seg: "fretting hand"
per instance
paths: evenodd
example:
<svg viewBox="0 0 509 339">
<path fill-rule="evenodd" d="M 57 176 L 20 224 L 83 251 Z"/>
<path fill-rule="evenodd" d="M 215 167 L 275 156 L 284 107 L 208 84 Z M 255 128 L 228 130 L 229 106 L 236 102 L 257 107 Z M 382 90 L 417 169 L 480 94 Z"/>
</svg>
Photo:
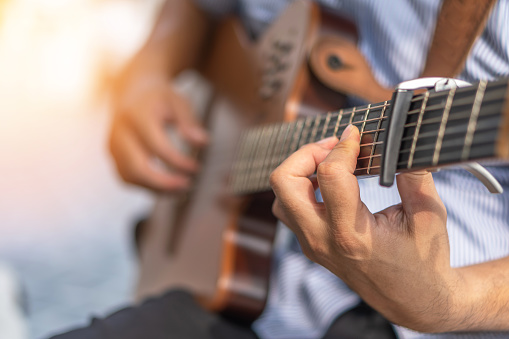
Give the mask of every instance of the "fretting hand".
<svg viewBox="0 0 509 339">
<path fill-rule="evenodd" d="M 446 211 L 435 189 L 431 174 L 422 171 L 397 175 L 397 183 L 402 202 L 373 215 L 361 200 L 357 178 L 353 175 L 359 150 L 359 133 L 356 127 L 351 126 L 343 133 L 340 143 L 335 137 L 305 146 L 292 155 L 271 174 L 271 184 L 276 195 L 273 211 L 297 236 L 303 251 L 310 259 L 324 266 L 343 280 L 367 302 L 393 322 L 421 331 L 443 331 L 454 330 L 464 313 L 458 311 L 462 303 L 462 279 L 459 271 L 450 267 L 450 254 L 446 224 Z M 308 178 L 317 172 L 317 183 L 320 188 L 324 203 L 317 203 L 314 192 L 317 184 Z"/>
</svg>

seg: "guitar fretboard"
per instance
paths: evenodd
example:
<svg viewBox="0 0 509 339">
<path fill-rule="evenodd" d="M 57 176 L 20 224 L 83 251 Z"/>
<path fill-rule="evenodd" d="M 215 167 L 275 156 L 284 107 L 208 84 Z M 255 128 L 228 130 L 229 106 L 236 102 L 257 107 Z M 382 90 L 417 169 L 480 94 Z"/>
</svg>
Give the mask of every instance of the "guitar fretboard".
<svg viewBox="0 0 509 339">
<path fill-rule="evenodd" d="M 494 82 L 482 81 L 472 86 L 439 92 L 427 92 L 413 97 L 407 116 L 397 167 L 398 171 L 437 167 L 455 163 L 496 157 L 496 145 L 504 112 L 504 107 L 507 90 L 507 79 Z M 269 180 L 270 173 L 289 156 L 303 145 L 333 136 L 340 136 L 344 129 L 350 124 L 357 126 L 361 134 L 360 149 L 355 175 L 360 177 L 378 175 L 391 105 L 390 101 L 351 108 L 285 123 L 265 125 L 245 131 L 241 138 L 232 172 L 231 184 L 234 191 L 240 194 L 265 191 L 270 189 Z"/>
</svg>

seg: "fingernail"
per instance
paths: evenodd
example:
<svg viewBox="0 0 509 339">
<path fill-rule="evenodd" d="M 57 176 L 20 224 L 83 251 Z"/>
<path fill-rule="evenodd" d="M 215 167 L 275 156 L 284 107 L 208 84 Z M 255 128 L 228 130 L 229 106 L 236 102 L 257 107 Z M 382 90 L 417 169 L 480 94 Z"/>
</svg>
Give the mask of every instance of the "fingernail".
<svg viewBox="0 0 509 339">
<path fill-rule="evenodd" d="M 341 136 L 340 141 L 342 141 L 348 138 L 350 135 L 354 126 L 351 124 L 350 123 L 342 133 Z"/>
<path fill-rule="evenodd" d="M 334 139 L 338 139 L 334 136 L 332 136 L 321 140 L 316 143 L 318 144 L 323 144 L 328 142 Z"/>
</svg>

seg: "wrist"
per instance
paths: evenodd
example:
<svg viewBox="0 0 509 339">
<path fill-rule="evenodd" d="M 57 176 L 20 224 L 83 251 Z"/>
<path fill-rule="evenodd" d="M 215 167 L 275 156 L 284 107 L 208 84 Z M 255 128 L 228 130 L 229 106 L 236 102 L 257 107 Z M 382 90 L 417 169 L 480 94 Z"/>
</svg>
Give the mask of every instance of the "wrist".
<svg viewBox="0 0 509 339">
<path fill-rule="evenodd" d="M 416 294 L 414 301 L 409 304 L 404 305 L 399 305 L 396 309 L 394 318 L 398 324 L 416 331 L 426 333 L 438 333 L 458 331 L 466 315 L 466 306 L 467 302 L 465 296 L 468 295 L 468 287 L 460 271 L 450 268 L 448 271 L 440 275 L 421 293 Z"/>
<path fill-rule="evenodd" d="M 458 305 L 456 316 L 457 325 L 454 331 L 509 331 L 509 290 L 508 280 L 509 275 L 506 266 L 507 258 L 459 268 L 457 270 L 462 278 L 460 293 L 457 297 Z"/>
<path fill-rule="evenodd" d="M 168 71 L 168 66 L 160 60 L 157 52 L 149 52 L 141 49 L 119 74 L 116 78 L 113 85 L 113 99 L 117 106 L 119 105 L 123 106 L 134 100 L 147 90 L 156 86 L 168 85 L 171 81 L 171 77 Z"/>
</svg>

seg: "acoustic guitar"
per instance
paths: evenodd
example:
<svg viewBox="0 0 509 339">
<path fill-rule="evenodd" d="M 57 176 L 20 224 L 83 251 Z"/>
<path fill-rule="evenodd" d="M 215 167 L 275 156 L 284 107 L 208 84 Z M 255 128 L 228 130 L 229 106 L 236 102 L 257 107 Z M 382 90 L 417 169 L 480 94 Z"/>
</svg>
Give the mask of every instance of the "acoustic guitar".
<svg viewBox="0 0 509 339">
<path fill-rule="evenodd" d="M 207 107 L 206 120 L 211 136 L 210 144 L 200 155 L 203 168 L 196 178 L 193 190 L 182 196 L 161 198 L 153 214 L 144 226 L 140 242 L 140 278 L 136 295 L 141 298 L 160 293 L 169 288 L 185 288 L 192 291 L 205 307 L 248 321 L 254 320 L 264 308 L 268 289 L 272 248 L 277 221 L 270 211 L 273 197 L 269 184 L 269 175 L 283 160 L 303 145 L 330 136 L 338 136 L 350 122 L 361 131 L 361 149 L 355 173 L 358 177 L 379 175 L 389 119 L 392 111 L 391 92 L 376 83 L 365 60 L 356 48 L 356 31 L 353 24 L 308 2 L 294 2 L 272 26 L 253 44 L 237 19 L 228 20 L 218 28 L 204 73 L 215 91 Z M 509 159 L 509 110 L 506 106 L 507 79 L 495 82 L 481 82 L 465 88 L 454 88 L 440 92 L 427 91 L 413 96 L 409 102 L 396 167 L 397 171 L 431 168 L 484 159 Z M 345 93 L 360 96 L 373 104 L 345 109 Z M 334 91 L 326 85 L 332 78 L 335 82 Z"/>
</svg>

